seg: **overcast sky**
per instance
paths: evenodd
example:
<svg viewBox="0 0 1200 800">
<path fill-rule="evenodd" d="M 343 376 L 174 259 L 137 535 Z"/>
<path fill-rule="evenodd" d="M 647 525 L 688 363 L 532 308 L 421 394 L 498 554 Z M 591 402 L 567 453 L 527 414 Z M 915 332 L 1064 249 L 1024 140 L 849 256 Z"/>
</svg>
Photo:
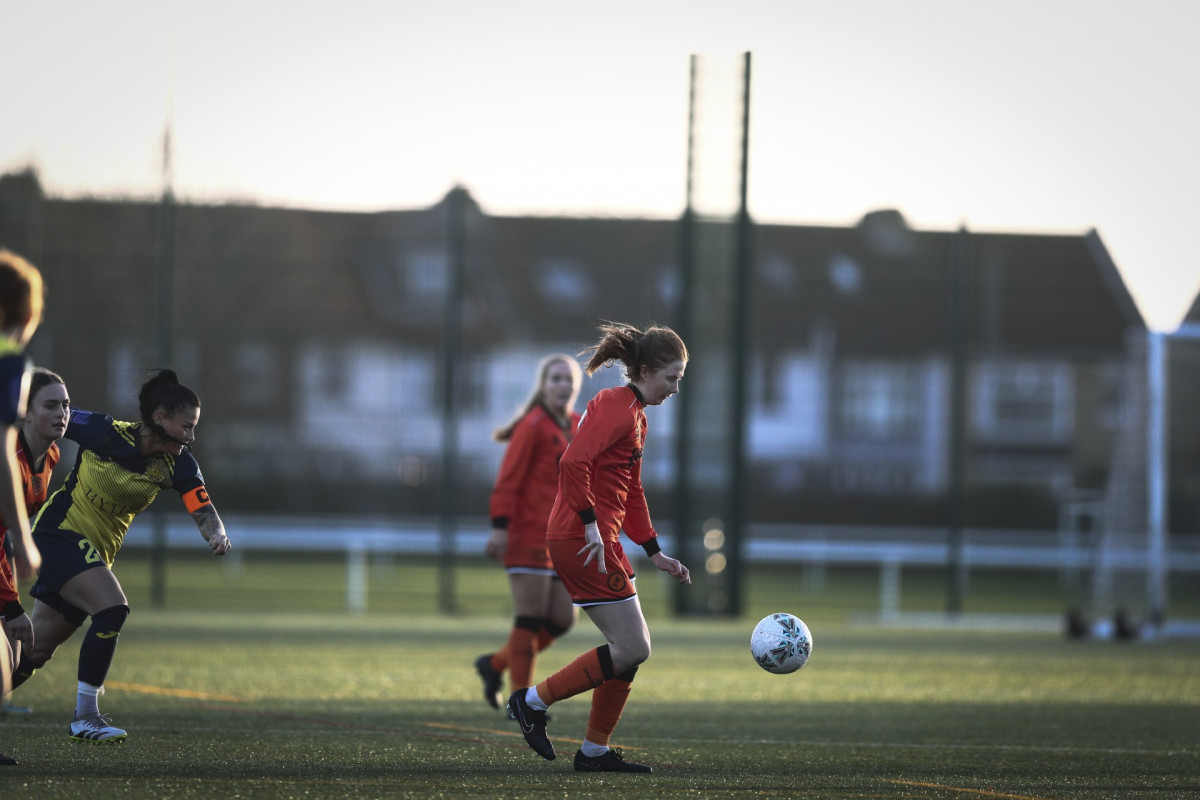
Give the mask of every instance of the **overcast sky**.
<svg viewBox="0 0 1200 800">
<path fill-rule="evenodd" d="M 1200 260 L 1191 244 L 1200 206 L 1200 46 L 1200 4 L 1175 0 L 1004 0 L 840 0 L 752 0 L 723 4 L 676 0 L 610 0 L 601 4 L 538 0 L 406 2 L 210 0 L 206 2 L 57 0 L 45 3 L 6 3 L 0 12 L 7 62 L 0 79 L 0 171 L 34 165 L 51 195 L 152 196 L 162 189 L 162 132 L 172 120 L 174 191 L 185 201 L 233 200 L 323 209 L 379 210 L 428 206 L 461 182 L 489 213 L 672 217 L 684 208 L 689 55 L 753 53 L 749 199 L 752 215 L 764 222 L 854 224 L 866 211 L 895 207 L 915 229 L 1074 233 L 1097 229 L 1152 327 L 1173 330 L 1200 289 Z"/>
</svg>

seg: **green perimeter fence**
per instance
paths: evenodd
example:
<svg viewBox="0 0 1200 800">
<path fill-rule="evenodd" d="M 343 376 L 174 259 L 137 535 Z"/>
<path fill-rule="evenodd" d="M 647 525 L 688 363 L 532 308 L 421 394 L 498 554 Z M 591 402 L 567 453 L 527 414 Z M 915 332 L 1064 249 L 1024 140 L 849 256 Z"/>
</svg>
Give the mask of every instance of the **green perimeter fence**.
<svg viewBox="0 0 1200 800">
<path fill-rule="evenodd" d="M 235 557 L 216 559 L 202 550 L 172 550 L 166 562 L 165 609 L 225 612 L 240 610 L 388 615 L 437 613 L 446 577 L 443 560 L 429 554 L 365 553 L 360 562 L 343 552 L 242 551 Z M 897 592 L 899 620 L 935 615 L 945 609 L 946 570 L 938 567 L 905 566 L 899 587 L 881 586 L 881 569 L 870 566 L 825 566 L 779 563 L 750 565 L 745 573 L 746 605 L 743 617 L 749 621 L 783 609 L 803 617 L 816 631 L 822 623 L 880 622 L 881 590 Z M 1058 626 L 1067 609 L 1077 604 L 1079 589 L 1064 582 L 1058 571 L 1045 569 L 972 569 L 963 610 L 963 621 L 1008 623 L 1050 629 Z M 503 567 L 481 557 L 457 557 L 451 573 L 456 607 L 452 615 L 510 616 L 513 611 Z M 152 558 L 148 548 L 128 548 L 120 554 L 114 567 L 135 611 L 152 606 Z M 671 617 L 673 580 L 655 570 L 647 559 L 635 558 L 639 594 L 648 618 Z M 1200 584 L 1191 573 L 1174 574 L 1171 583 L 1172 617 L 1200 619 Z"/>
</svg>

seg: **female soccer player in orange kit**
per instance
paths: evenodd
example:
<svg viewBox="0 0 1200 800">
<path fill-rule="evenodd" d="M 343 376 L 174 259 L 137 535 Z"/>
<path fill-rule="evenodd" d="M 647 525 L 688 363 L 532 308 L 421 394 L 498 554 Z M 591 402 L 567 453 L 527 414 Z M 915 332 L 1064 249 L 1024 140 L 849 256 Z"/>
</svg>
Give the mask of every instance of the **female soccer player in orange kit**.
<svg viewBox="0 0 1200 800">
<path fill-rule="evenodd" d="M 494 708 L 501 708 L 502 672 L 509 667 L 512 689 L 530 687 L 537 654 L 572 627 L 577 613 L 567 592 L 557 579 L 546 545 L 546 523 L 557 492 L 559 460 L 575 433 L 580 417 L 574 410 L 583 376 L 574 357 L 556 353 L 540 360 L 532 393 L 516 417 L 493 434 L 496 441 L 508 443 L 490 500 L 492 530 L 485 547 L 486 555 L 505 564 L 515 608 L 515 620 L 505 647 L 496 653 L 481 655 L 474 664 L 483 684 L 485 700 Z"/>
<path fill-rule="evenodd" d="M 24 505 L 30 519 L 34 518 L 46 501 L 53 472 L 60 456 L 57 441 L 65 435 L 70 403 L 65 384 L 61 377 L 50 370 L 38 367 L 32 371 L 25 416 L 18 429 L 18 440 L 15 453 L 20 473 L 20 481 L 24 494 Z M 4 549 L 0 551 L 0 603 L 11 663 L 15 666 L 20 660 L 23 650 L 33 646 L 33 623 L 20 602 L 17 579 L 5 554 L 10 544 L 7 537 L 7 525 L 0 518 L 0 539 L 4 539 Z M 3 713 L 28 713 L 29 709 L 3 704 Z"/>
<path fill-rule="evenodd" d="M 608 744 L 626 703 L 637 668 L 650 656 L 650 636 L 633 583 L 634 573 L 618 539 L 621 531 L 642 547 L 657 568 L 688 584 L 691 576 L 684 564 L 662 552 L 650 518 L 641 481 L 641 462 L 647 427 L 644 407 L 658 405 L 677 392 L 688 361 L 686 345 L 670 328 L 653 326 L 643 331 L 621 322 L 600 325 L 601 338 L 591 349 L 586 369 L 589 375 L 605 365 L 620 361 L 630 382 L 626 386 L 602 390 L 588 404 L 576 435 L 561 459 L 558 494 L 547 525 L 547 541 L 558 575 L 577 606 L 583 607 L 608 642 L 587 652 L 533 687 L 513 692 L 507 703 L 531 748 L 548 761 L 557 756 L 546 733 L 547 709 L 554 703 L 593 689 L 591 711 L 584 741 L 573 762 L 577 771 L 651 773 L 651 767 L 626 760 Z"/>
</svg>

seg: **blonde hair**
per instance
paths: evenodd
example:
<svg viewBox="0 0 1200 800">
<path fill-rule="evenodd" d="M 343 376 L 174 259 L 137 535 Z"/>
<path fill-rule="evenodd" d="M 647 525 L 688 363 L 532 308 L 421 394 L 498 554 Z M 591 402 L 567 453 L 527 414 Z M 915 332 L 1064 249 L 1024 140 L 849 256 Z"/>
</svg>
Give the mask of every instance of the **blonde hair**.
<svg viewBox="0 0 1200 800">
<path fill-rule="evenodd" d="M 573 383 L 577 392 L 582 382 L 582 371 L 577 361 L 568 354 L 556 353 L 545 356 L 541 359 L 535 374 L 535 381 L 530 395 L 511 420 L 494 430 L 493 439 L 498 442 L 507 442 L 522 419 L 536 406 L 544 403 L 544 385 L 551 367 L 559 363 L 566 363 L 571 371 Z M 574 406 L 567 407 L 567 419 L 559 421 L 565 424 L 569 419 Z"/>
<path fill-rule="evenodd" d="M 686 346 L 677 333 L 668 327 L 651 324 L 643 331 L 632 325 L 616 322 L 606 322 L 597 327 L 602 336 L 597 343 L 582 352 L 580 356 L 588 356 L 585 369 L 589 376 L 599 369 L 619 361 L 624 365 L 627 378 L 632 381 L 638 379 L 643 365 L 653 372 L 675 361 L 687 362 L 689 357 Z"/>
</svg>

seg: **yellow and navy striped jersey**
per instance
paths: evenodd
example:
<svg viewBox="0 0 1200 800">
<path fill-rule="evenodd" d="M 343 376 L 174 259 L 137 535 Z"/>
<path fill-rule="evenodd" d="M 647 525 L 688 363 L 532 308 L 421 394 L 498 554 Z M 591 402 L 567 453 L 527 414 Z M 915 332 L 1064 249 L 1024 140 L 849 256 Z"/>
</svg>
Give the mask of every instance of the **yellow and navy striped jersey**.
<svg viewBox="0 0 1200 800">
<path fill-rule="evenodd" d="M 146 509 L 163 489 L 173 488 L 182 495 L 203 487 L 204 480 L 195 458 L 187 450 L 178 456 L 164 454 L 144 455 L 139 452 L 138 439 L 141 423 L 117 421 L 110 416 L 73 408 L 65 436 L 79 444 L 79 450 L 75 464 L 63 485 L 52 496 L 34 521 L 34 534 L 60 529 L 72 531 L 86 538 L 98 551 L 107 565 L 111 565 L 135 516 Z"/>
</svg>

